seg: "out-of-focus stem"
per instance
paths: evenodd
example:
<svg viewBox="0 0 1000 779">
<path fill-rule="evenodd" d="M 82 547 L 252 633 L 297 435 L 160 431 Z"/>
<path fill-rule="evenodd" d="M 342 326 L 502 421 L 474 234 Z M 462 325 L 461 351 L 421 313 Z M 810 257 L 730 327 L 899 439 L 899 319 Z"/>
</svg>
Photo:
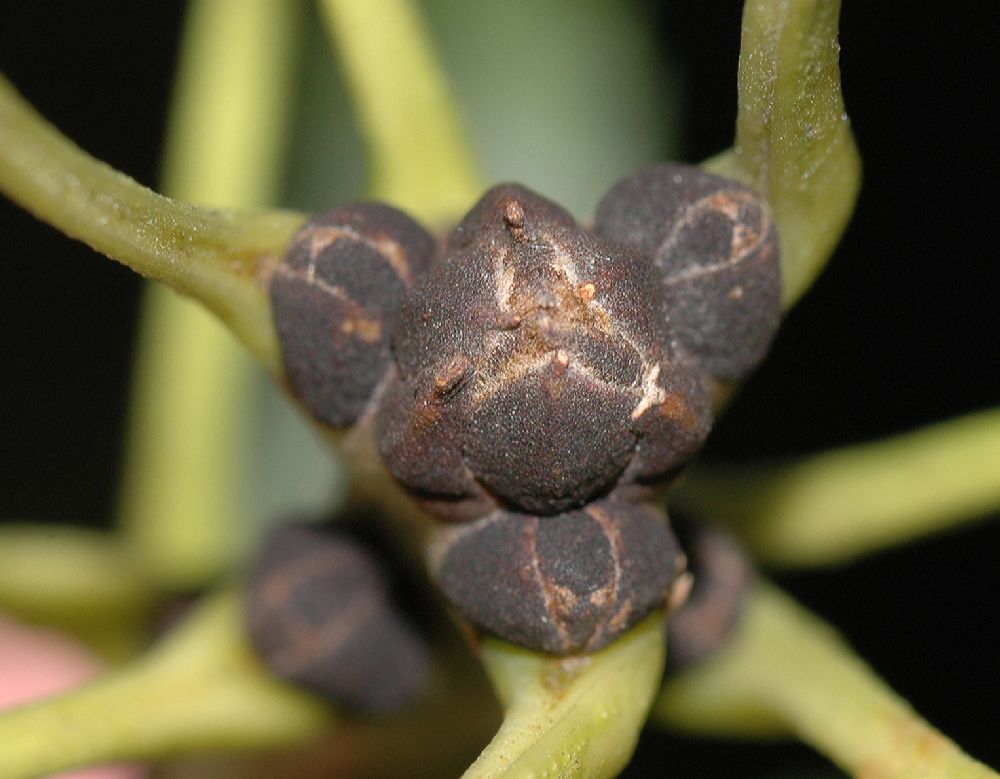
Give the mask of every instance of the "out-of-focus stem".
<svg viewBox="0 0 1000 779">
<path fill-rule="evenodd" d="M 726 521 L 761 561 L 791 566 L 821 565 L 844 562 L 855 557 L 930 534 L 1000 510 L 1000 408 L 969 415 L 880 441 L 831 451 L 781 465 L 732 468 L 694 468 L 672 497 L 672 503 L 697 513 Z"/>
<path fill-rule="evenodd" d="M 657 612 L 600 652 L 576 658 L 553 658 L 513 646 L 496 639 L 487 639 L 482 646 L 482 660 L 505 709 L 504 721 L 497 734 L 465 775 L 465 779 L 542 776 L 610 778 L 620 773 L 632 755 L 662 671 L 665 658 L 663 616 Z"/>
<path fill-rule="evenodd" d="M 279 683 L 262 668 L 245 643 L 241 626 L 241 603 L 232 593 L 221 594 L 200 607 L 165 643 L 146 658 L 72 692 L 3 713 L 0 718 L 0 775 L 8 779 L 26 779 L 84 765 L 132 760 L 151 760 L 180 753 L 224 749 L 256 749 L 296 743 L 320 734 L 333 723 L 329 709 L 315 699 Z"/>
<path fill-rule="evenodd" d="M 279 211 L 261 212 L 213 211 L 164 198 L 84 153 L 38 115 L 4 78 L 0 77 L 0 190 L 11 199 L 57 229 L 147 277 L 162 280 L 179 292 L 195 298 L 219 317 L 272 373 L 280 373 L 280 360 L 263 281 L 269 264 L 274 262 L 303 218 L 300 214 Z"/>
<path fill-rule="evenodd" d="M 435 226 L 465 212 L 481 193 L 480 176 L 440 66 L 419 11 L 410 0 L 373 0 L 364 3 L 351 0 L 322 0 L 325 19 L 343 66 L 370 155 L 370 195 L 398 206 Z"/>
<path fill-rule="evenodd" d="M 120 519 L 133 552 L 159 582 L 171 588 L 195 589 L 230 568 L 241 552 L 239 524 L 246 521 L 253 394 L 246 390 L 254 379 L 253 362 L 225 330 L 199 307 L 179 299 L 160 285 L 147 286 L 137 353 L 125 466 L 119 509 Z M 299 5 L 278 0 L 197 0 L 189 6 L 167 136 L 162 187 L 165 192 L 184 201 L 215 206 L 250 208 L 267 205 L 276 200 L 291 108 Z"/>
<path fill-rule="evenodd" d="M 845 109 L 840 84 L 838 35 L 840 0 L 748 0 L 744 7 L 739 74 L 739 105 L 734 149 L 705 163 L 711 171 L 746 182 L 765 195 L 775 215 L 781 247 L 783 305 L 787 310 L 811 284 L 834 249 L 853 210 L 860 183 L 860 162 Z"/>
<path fill-rule="evenodd" d="M 702 733 L 725 735 L 794 735 L 818 750 L 858 779 L 901 779 L 912 776 L 927 779 L 987 779 L 998 775 L 964 753 L 952 742 L 930 726 L 864 664 L 832 629 L 771 586 L 762 583 L 747 601 L 743 620 L 730 645 L 716 656 L 668 680 L 653 708 L 652 721 Z"/>
<path fill-rule="evenodd" d="M 151 583 L 127 553 L 119 539 L 109 534 L 77 528 L 4 523 L 0 530 L 0 609 L 30 622 L 54 626 L 71 633 L 108 660 L 120 661 L 132 655 L 145 636 L 147 614 L 158 598 Z"/>
</svg>

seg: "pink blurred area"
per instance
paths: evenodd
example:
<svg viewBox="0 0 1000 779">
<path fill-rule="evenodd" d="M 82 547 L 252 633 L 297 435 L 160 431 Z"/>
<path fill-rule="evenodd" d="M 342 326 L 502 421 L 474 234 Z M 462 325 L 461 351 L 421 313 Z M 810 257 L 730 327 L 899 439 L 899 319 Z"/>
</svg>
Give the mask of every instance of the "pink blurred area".
<svg viewBox="0 0 1000 779">
<path fill-rule="evenodd" d="M 103 670 L 103 665 L 81 646 L 68 638 L 53 631 L 27 626 L 0 615 L 0 711 L 71 689 L 94 677 Z M 130 765 L 94 768 L 59 774 L 59 779 L 144 779 L 148 773 L 143 767 Z"/>
</svg>

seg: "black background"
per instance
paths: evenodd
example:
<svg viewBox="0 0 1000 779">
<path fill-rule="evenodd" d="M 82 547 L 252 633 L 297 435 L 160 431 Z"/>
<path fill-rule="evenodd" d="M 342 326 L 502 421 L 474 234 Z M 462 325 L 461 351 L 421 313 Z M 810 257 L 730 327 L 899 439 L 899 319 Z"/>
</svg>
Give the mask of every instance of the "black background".
<svg viewBox="0 0 1000 779">
<path fill-rule="evenodd" d="M 801 453 L 900 432 L 933 421 L 1000 404 L 1000 334 L 996 180 L 999 169 L 994 116 L 1000 78 L 1000 5 L 983 3 L 873 3 L 847 1 L 841 22 L 844 93 L 865 163 L 865 181 L 857 214 L 828 271 L 786 321 L 771 355 L 713 434 L 709 456 L 731 460 Z M 5 519 L 102 524 L 112 511 L 139 288 L 135 277 L 0 200 L 0 511 Z M 777 577 L 799 598 L 840 627 L 865 658 L 928 719 L 985 762 L 1000 766 L 999 598 L 1000 526 L 993 520 L 834 570 Z M 149 185 L 155 181 L 182 12 L 181 3 L 65 3 L 5 3 L 0 25 L 0 68 L 47 118 L 91 153 Z M 711 155 L 732 142 L 739 4 L 677 0 L 656 4 L 664 44 L 685 66 L 690 109 L 684 152 L 689 161 Z M 645 735 L 629 775 L 749 775 L 753 769 L 790 776 L 825 764 L 803 748 L 695 744 L 659 734 Z M 1000 469 L 1000 463 L 983 462 L 983 471 Z"/>
</svg>

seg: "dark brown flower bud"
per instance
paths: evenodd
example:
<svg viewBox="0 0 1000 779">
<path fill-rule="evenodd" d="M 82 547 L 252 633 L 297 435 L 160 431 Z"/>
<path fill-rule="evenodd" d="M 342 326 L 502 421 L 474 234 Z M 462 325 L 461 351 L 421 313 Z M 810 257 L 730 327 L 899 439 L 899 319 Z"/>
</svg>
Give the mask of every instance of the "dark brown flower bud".
<svg viewBox="0 0 1000 779">
<path fill-rule="evenodd" d="M 393 342 L 397 371 L 379 408 L 379 450 L 391 472 L 408 488 L 438 499 L 451 499 L 455 517 L 478 516 L 498 505 L 543 515 L 566 511 L 613 490 L 618 483 L 659 477 L 685 462 L 700 446 L 711 424 L 704 375 L 673 348 L 663 313 L 663 284 L 649 258 L 630 248 L 606 243 L 578 226 L 563 209 L 518 185 L 503 185 L 490 190 L 452 233 L 446 255 L 402 300 Z"/>
<path fill-rule="evenodd" d="M 404 213 L 382 204 L 361 204 L 340 208 L 311 218 L 293 238 L 284 261 L 276 270 L 269 286 L 272 312 L 282 351 L 285 373 L 292 391 L 315 417 L 333 426 L 349 426 L 361 415 L 390 363 L 390 344 L 397 308 L 407 288 L 431 262 L 435 246 L 432 237 Z"/>
<path fill-rule="evenodd" d="M 276 530 L 250 574 L 246 600 L 246 622 L 249 638 L 269 669 L 281 678 L 303 686 L 350 710 L 378 714 L 394 710 L 423 690 L 429 679 L 429 662 L 423 643 L 390 605 L 383 576 L 367 551 L 349 539 L 332 537 L 308 526 L 288 525 Z"/>
<path fill-rule="evenodd" d="M 690 166 L 660 165 L 638 171 L 616 184 L 601 200 L 595 216 L 595 231 L 603 237 L 635 247 L 653 257 L 662 275 L 665 303 L 664 316 L 670 323 L 671 332 L 717 379 L 732 380 L 740 379 L 761 360 L 775 334 L 780 318 L 780 275 L 776 230 L 764 203 L 749 188 Z"/>
<path fill-rule="evenodd" d="M 667 620 L 668 670 L 677 671 L 701 661 L 724 647 L 737 627 L 744 602 L 755 578 L 753 567 L 746 554 L 732 536 L 720 527 L 692 522 L 681 523 L 681 536 L 694 579 L 691 591 L 686 601 L 670 613 Z"/>
<path fill-rule="evenodd" d="M 431 557 L 437 583 L 459 614 L 481 629 L 528 648 L 558 654 L 592 651 L 603 647 L 655 609 L 662 607 L 685 564 L 664 514 L 642 505 L 607 500 L 590 503 L 585 509 L 544 517 L 498 511 L 469 525 L 451 526 L 438 540 Z"/>
</svg>

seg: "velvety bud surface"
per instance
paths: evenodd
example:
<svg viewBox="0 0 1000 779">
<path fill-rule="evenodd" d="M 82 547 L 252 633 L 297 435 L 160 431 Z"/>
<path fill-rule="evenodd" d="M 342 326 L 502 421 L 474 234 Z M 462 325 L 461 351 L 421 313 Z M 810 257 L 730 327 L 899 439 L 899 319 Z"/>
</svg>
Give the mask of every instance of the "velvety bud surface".
<svg viewBox="0 0 1000 779">
<path fill-rule="evenodd" d="M 608 643 L 664 603 L 677 577 L 683 572 L 683 557 L 662 513 L 642 505 L 612 500 L 594 501 L 584 509 L 545 517 L 498 511 L 472 524 L 453 526 L 441 540 L 434 572 L 440 588 L 458 612 L 477 627 L 526 647 L 559 655 L 596 650 Z"/>
<path fill-rule="evenodd" d="M 690 166 L 658 165 L 635 172 L 615 185 L 601 200 L 595 216 L 595 231 L 606 238 L 632 246 L 652 257 L 662 276 L 664 295 L 663 317 L 669 321 L 672 334 L 703 364 L 712 376 L 726 380 L 740 379 L 760 361 L 774 336 L 780 320 L 780 275 L 776 229 L 764 204 L 749 188 Z"/>
<path fill-rule="evenodd" d="M 311 218 L 293 238 L 283 263 L 276 269 L 270 284 L 271 304 L 289 386 L 312 414 L 328 424 L 339 427 L 352 424 L 365 410 L 378 383 L 382 380 L 391 361 L 390 346 L 396 311 L 411 281 L 429 265 L 435 249 L 432 237 L 404 213 L 380 204 L 361 204 L 337 209 Z"/>
<path fill-rule="evenodd" d="M 711 424 L 704 373 L 675 348 L 665 319 L 662 281 L 650 258 L 632 248 L 604 241 L 576 224 L 562 208 L 522 187 L 507 184 L 491 189 L 452 232 L 445 255 L 402 299 L 393 342 L 396 368 L 378 415 L 379 450 L 391 472 L 409 489 L 450 500 L 456 517 L 478 516 L 493 506 L 540 514 L 561 513 L 612 491 L 623 477 L 653 479 L 684 463 L 700 446 Z"/>
</svg>

